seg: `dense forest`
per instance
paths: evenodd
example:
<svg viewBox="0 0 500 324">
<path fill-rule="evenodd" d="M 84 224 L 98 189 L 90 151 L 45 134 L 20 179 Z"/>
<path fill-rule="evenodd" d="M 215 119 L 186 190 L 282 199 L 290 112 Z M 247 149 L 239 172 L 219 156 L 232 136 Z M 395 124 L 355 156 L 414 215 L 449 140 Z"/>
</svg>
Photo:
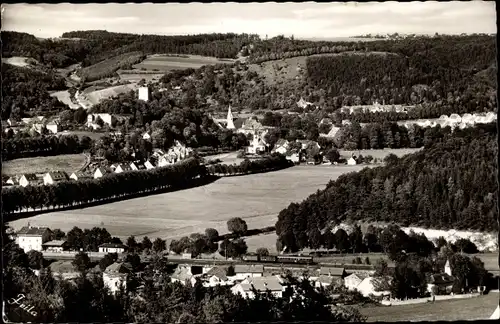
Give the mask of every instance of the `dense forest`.
<svg viewBox="0 0 500 324">
<path fill-rule="evenodd" d="M 180 36 L 168 36 L 146 35 L 112 33 L 105 31 L 77 31 L 64 33 L 61 39 L 54 40 L 48 39 L 37 39 L 35 36 L 23 33 L 2 31 L 1 35 L 3 47 L 2 52 L 3 57 L 24 56 L 33 58 L 44 64 L 57 68 L 62 68 L 73 64 L 82 62 L 83 67 L 89 66 L 118 55 L 136 51 L 146 54 L 167 53 L 201 55 L 222 58 L 235 58 L 242 47 L 257 37 L 253 35 L 219 34 L 207 34 Z"/>
<path fill-rule="evenodd" d="M 456 131 L 453 136 L 447 135 L 443 141 L 434 143 L 424 150 L 398 159 L 394 156 L 388 160 L 388 165 L 375 168 L 367 168 L 359 172 L 342 175 L 335 181 L 330 181 L 326 189 L 313 194 L 301 203 L 293 203 L 280 213 L 276 226 L 276 231 L 282 244 L 293 250 L 297 250 L 309 246 L 309 234 L 343 221 L 394 222 L 404 226 L 420 226 L 447 229 L 471 229 L 485 231 L 498 231 L 497 190 L 497 131 L 495 123 L 470 129 Z"/>
<path fill-rule="evenodd" d="M 10 118 L 18 119 L 35 114 L 42 114 L 50 112 L 59 111 L 68 106 L 49 95 L 48 91 L 53 90 L 62 90 L 66 89 L 65 80 L 50 71 L 45 72 L 9 65 L 2 62 L 2 112 L 1 116 L 2 120 L 6 120 Z"/>
</svg>

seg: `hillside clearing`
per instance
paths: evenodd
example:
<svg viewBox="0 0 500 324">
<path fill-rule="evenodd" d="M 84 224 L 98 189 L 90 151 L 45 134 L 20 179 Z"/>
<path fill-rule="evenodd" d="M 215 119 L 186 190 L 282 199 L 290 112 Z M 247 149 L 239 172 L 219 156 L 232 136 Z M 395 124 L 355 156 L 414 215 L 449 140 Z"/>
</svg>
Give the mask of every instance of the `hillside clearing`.
<svg viewBox="0 0 500 324">
<path fill-rule="evenodd" d="M 55 92 L 50 94 L 50 96 L 55 97 L 61 102 L 67 105 L 72 109 L 76 109 L 80 108 L 80 105 L 71 101 L 71 98 L 69 93 L 66 89 L 65 91 L 61 91 Z"/>
<path fill-rule="evenodd" d="M 174 70 L 179 70 L 191 68 L 195 69 L 199 68 L 204 65 L 225 64 L 232 63 L 234 60 L 220 60 L 216 58 L 212 57 L 206 57 L 193 55 L 177 56 L 163 55 L 157 54 L 149 56 L 142 62 L 133 66 L 134 69 L 149 71 L 168 72 Z"/>
<path fill-rule="evenodd" d="M 44 157 L 22 158 L 4 162 L 3 165 L 2 173 L 10 176 L 17 175 L 21 175 L 25 173 L 45 173 L 51 171 L 66 171 L 69 175 L 84 166 L 86 159 L 85 155 L 81 154 L 68 154 L 66 155 L 50 156 Z"/>
<path fill-rule="evenodd" d="M 60 228 L 65 232 L 76 226 L 81 228 L 104 227 L 113 235 L 125 239 L 132 234 L 140 238 L 145 235 L 152 238 L 160 237 L 166 239 L 177 238 L 197 232 L 202 232 L 209 227 L 215 228 L 222 234 L 227 232 L 227 219 L 238 216 L 246 220 L 250 229 L 276 225 L 277 213 L 291 203 L 300 201 L 319 189 L 323 189 L 330 179 L 334 179 L 347 172 L 358 171 L 366 166 L 335 167 L 323 168 L 302 166 L 263 174 L 222 178 L 213 183 L 200 187 L 116 202 L 104 205 L 74 210 L 49 213 L 11 222 L 11 226 L 17 230 L 29 222 L 34 225 Z"/>
<path fill-rule="evenodd" d="M 487 295 L 480 296 L 475 298 L 439 301 L 433 303 L 393 306 L 365 307 L 359 309 L 362 314 L 368 317 L 367 322 L 384 321 L 392 322 L 401 321 L 408 321 L 409 318 L 413 321 L 444 321 L 475 320 L 488 319 L 493 313 L 498 305 L 498 293 L 491 292 Z"/>
<path fill-rule="evenodd" d="M 350 158 L 353 154 L 357 156 L 361 155 L 365 157 L 371 155 L 373 158 L 382 159 L 390 154 L 394 154 L 399 157 L 419 151 L 422 148 L 405 148 L 403 149 L 381 149 L 359 150 L 352 151 L 344 150 L 339 150 L 341 157 L 346 158 Z"/>
<path fill-rule="evenodd" d="M 40 63 L 37 62 L 37 61 L 31 58 L 27 57 L 11 57 L 9 58 L 2 58 L 2 62 L 11 65 L 19 67 L 32 67 Z"/>
<path fill-rule="evenodd" d="M 122 93 L 126 93 L 130 91 L 134 91 L 139 87 L 135 84 L 129 84 L 123 85 L 115 86 L 82 94 L 81 92 L 78 96 L 78 99 L 82 104 L 88 108 L 92 106 L 97 104 L 103 100 L 111 98 L 116 96 Z"/>
</svg>

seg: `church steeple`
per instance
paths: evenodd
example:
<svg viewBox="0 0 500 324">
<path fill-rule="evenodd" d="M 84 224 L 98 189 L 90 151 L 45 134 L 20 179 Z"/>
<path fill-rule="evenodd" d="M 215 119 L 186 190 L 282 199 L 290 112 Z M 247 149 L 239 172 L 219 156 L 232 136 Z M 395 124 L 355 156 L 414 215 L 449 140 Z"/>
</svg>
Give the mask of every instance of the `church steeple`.
<svg viewBox="0 0 500 324">
<path fill-rule="evenodd" d="M 235 129 L 234 123 L 233 120 L 233 116 L 231 111 L 231 107 L 230 105 L 228 109 L 227 120 L 227 129 Z"/>
</svg>

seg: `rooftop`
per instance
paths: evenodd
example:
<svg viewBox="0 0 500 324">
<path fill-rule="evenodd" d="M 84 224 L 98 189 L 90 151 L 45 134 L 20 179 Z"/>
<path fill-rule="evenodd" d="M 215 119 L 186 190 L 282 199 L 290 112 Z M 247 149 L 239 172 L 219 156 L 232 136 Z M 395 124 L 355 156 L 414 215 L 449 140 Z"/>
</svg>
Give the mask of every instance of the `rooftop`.
<svg viewBox="0 0 500 324">
<path fill-rule="evenodd" d="M 40 236 L 44 235 L 48 230 L 50 233 L 50 229 L 46 227 L 38 227 L 26 226 L 20 229 L 17 233 L 18 236 L 22 235 L 25 236 Z"/>
<path fill-rule="evenodd" d="M 99 247 L 108 248 L 126 248 L 126 246 L 122 244 L 116 243 L 106 243 L 99 245 Z"/>
<path fill-rule="evenodd" d="M 323 275 L 338 276 L 342 276 L 345 274 L 345 270 L 344 268 L 330 267 L 321 267 L 318 274 Z"/>
<path fill-rule="evenodd" d="M 122 274 L 129 273 L 131 270 L 131 265 L 127 263 L 120 263 L 116 262 L 106 268 L 105 272 L 109 274 Z"/>
<path fill-rule="evenodd" d="M 253 286 L 257 291 L 264 291 L 268 290 L 275 291 L 282 291 L 283 287 L 282 283 L 278 277 L 274 276 L 265 277 L 251 278 L 248 279 L 248 283 L 242 283 L 240 284 L 244 291 L 251 291 Z"/>
<path fill-rule="evenodd" d="M 262 265 L 235 265 L 234 269 L 235 271 L 235 273 L 263 273 L 264 271 L 264 266 Z"/>
<path fill-rule="evenodd" d="M 41 244 L 44 246 L 53 246 L 62 247 L 65 243 L 66 245 L 66 241 L 64 240 L 54 240 Z"/>
</svg>

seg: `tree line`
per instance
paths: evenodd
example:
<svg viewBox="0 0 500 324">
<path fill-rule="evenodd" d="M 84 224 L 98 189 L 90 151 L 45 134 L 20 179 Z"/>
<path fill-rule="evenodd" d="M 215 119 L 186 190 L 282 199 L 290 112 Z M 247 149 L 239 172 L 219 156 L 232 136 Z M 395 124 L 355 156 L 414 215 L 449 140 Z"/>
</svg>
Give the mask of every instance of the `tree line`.
<svg viewBox="0 0 500 324">
<path fill-rule="evenodd" d="M 45 136 L 35 137 L 13 138 L 10 139 L 2 138 L 2 160 L 6 161 L 19 158 L 42 156 L 50 156 L 64 154 L 74 154 L 81 153 L 90 149 L 94 141 L 87 136 L 78 137 L 77 135 L 66 135 L 64 136 Z"/>
<path fill-rule="evenodd" d="M 31 209 L 70 206 L 135 194 L 184 185 L 189 181 L 206 175 L 206 170 L 197 159 L 189 158 L 177 164 L 150 170 L 132 171 L 116 174 L 117 173 L 108 174 L 101 178 L 81 181 L 62 181 L 48 186 L 35 186 L 2 188 L 3 211 L 8 219 L 11 213 L 31 208 Z"/>
<path fill-rule="evenodd" d="M 270 171 L 274 170 L 278 170 L 294 165 L 283 156 L 278 154 L 273 154 L 267 157 L 253 161 L 248 159 L 244 159 L 239 165 L 233 164 L 232 165 L 220 164 L 211 165 L 207 166 L 207 170 L 210 174 L 221 175 L 236 175 Z"/>
<path fill-rule="evenodd" d="M 387 166 L 372 168 L 366 168 L 360 172 L 345 174 L 334 181 L 330 181 L 326 188 L 310 196 L 301 203 L 293 203 L 279 213 L 276 230 L 280 240 L 285 246 L 295 249 L 301 249 L 308 246 L 308 239 L 312 233 L 325 228 L 329 224 L 352 220 L 395 222 L 403 226 L 418 226 L 447 229 L 462 229 L 486 231 L 494 231 L 498 229 L 497 217 L 498 217 L 496 196 L 499 189 L 493 176 L 497 171 L 497 162 L 496 127 L 490 125 L 457 131 L 452 136 L 448 135 L 440 142 L 433 143 L 419 152 L 398 158 L 394 155 L 386 160 Z"/>
</svg>

